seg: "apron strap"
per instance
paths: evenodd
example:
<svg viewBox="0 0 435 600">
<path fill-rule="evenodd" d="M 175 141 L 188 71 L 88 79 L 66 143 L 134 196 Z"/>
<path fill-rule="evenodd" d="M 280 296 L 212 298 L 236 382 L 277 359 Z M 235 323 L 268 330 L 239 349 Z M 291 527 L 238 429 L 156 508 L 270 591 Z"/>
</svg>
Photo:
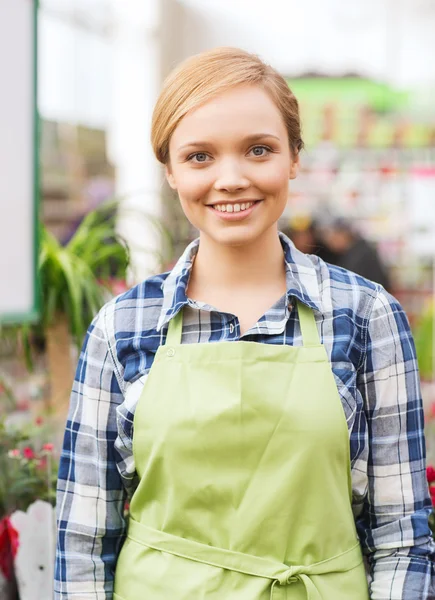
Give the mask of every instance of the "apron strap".
<svg viewBox="0 0 435 600">
<path fill-rule="evenodd" d="M 317 563 L 309 565 L 290 566 L 265 558 L 211 546 L 192 540 L 173 535 L 147 526 L 130 517 L 128 527 L 127 537 L 143 546 L 188 560 L 243 574 L 271 580 L 270 595 L 270 600 L 276 600 L 286 594 L 286 587 L 298 582 L 303 583 L 307 600 L 323 600 L 311 576 L 326 575 L 330 573 L 347 572 L 359 566 L 363 560 L 359 541 L 346 551 Z"/>
<path fill-rule="evenodd" d="M 183 323 L 183 306 L 175 316 L 170 319 L 168 326 L 168 330 L 165 343 L 164 345 L 177 345 L 181 344 L 182 331 Z"/>
<path fill-rule="evenodd" d="M 313 310 L 309 307 L 298 300 L 297 301 L 297 307 L 303 343 L 303 347 L 317 346 L 321 345 L 320 336 L 317 327 Z"/>
<path fill-rule="evenodd" d="M 321 345 L 320 338 L 314 315 L 313 310 L 299 301 L 297 301 L 297 306 L 303 342 L 303 347 L 316 346 Z M 165 345 L 177 345 L 181 344 L 183 321 L 183 306 L 179 311 L 169 322 L 167 335 Z"/>
</svg>

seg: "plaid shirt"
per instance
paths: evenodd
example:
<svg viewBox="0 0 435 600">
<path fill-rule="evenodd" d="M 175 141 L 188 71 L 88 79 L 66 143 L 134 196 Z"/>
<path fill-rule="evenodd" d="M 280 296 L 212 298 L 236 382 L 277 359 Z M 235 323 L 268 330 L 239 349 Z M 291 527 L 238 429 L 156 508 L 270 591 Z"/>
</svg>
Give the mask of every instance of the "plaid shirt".
<svg viewBox="0 0 435 600">
<path fill-rule="evenodd" d="M 422 405 L 414 346 L 406 316 L 397 301 L 380 286 L 356 275 L 298 251 L 284 235 L 280 234 L 286 265 L 287 293 L 242 337 L 237 317 L 193 301 L 186 296 L 187 283 L 199 241 L 192 242 L 171 272 L 152 277 L 106 304 L 90 325 L 80 357 L 73 387 L 60 464 L 57 501 L 58 529 L 55 581 L 55 600 L 112 600 L 115 563 L 125 536 L 124 504 L 137 485 L 132 446 L 133 424 L 135 409 L 157 349 L 164 341 L 169 320 L 184 306 L 183 343 L 203 343 L 243 339 L 262 343 L 302 345 L 301 333 L 293 305 L 296 298 L 313 309 L 323 344 L 326 348 L 348 425 L 352 474 L 353 508 L 361 544 L 370 566 L 371 577 L 370 592 L 372 600 L 427 600 L 435 598 L 434 545 L 427 522 L 431 507 L 425 472 L 425 452 Z"/>
</svg>

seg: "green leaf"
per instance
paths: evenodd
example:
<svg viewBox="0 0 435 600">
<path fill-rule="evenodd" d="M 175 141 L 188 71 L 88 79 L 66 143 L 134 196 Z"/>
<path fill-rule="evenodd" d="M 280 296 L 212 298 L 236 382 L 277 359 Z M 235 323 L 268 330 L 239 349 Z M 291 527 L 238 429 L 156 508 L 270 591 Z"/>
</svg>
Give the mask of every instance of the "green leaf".
<svg viewBox="0 0 435 600">
<path fill-rule="evenodd" d="M 80 347 L 84 335 L 92 319 L 111 295 L 101 282 L 102 279 L 114 276 L 119 279 L 125 279 L 130 262 L 129 248 L 117 231 L 118 217 L 134 215 L 134 219 L 141 220 L 159 233 L 163 249 L 162 253 L 156 252 L 160 261 L 166 263 L 168 257 L 172 258 L 172 236 L 159 218 L 154 215 L 125 207 L 125 197 L 108 201 L 85 216 L 68 244 L 63 248 L 51 232 L 41 223 L 40 228 L 40 247 L 38 261 L 38 266 L 41 294 L 41 320 L 36 326 L 43 330 L 55 321 L 59 314 L 67 316 L 70 332 L 75 342 Z M 32 364 L 30 350 L 32 327 L 23 332 L 28 367 Z M 154 249 L 144 248 L 146 254 L 155 254 Z"/>
</svg>

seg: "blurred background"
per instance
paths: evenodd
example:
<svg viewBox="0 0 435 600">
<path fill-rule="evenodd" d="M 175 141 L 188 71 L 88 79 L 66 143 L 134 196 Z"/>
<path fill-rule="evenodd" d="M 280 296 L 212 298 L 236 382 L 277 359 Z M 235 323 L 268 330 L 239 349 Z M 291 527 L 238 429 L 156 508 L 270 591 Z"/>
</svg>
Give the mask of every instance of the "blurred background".
<svg viewBox="0 0 435 600">
<path fill-rule="evenodd" d="M 281 72 L 300 101 L 305 147 L 301 157 L 301 172 L 289 189 L 288 204 L 280 225 L 298 247 L 378 281 L 399 299 L 407 312 L 415 338 L 421 370 L 429 460 L 435 462 L 435 358 L 433 337 L 435 268 L 435 78 L 435 3 L 431 0 L 304 0 L 145 0 L 39 0 L 39 7 L 27 0 L 2 0 L 0 7 L 0 73 L 2 88 L 0 103 L 0 451 L 0 555 L 6 539 L 12 549 L 15 531 L 24 526 L 7 519 L 18 509 L 27 510 L 37 498 L 52 504 L 58 454 L 75 364 L 86 329 L 103 302 L 149 275 L 169 268 L 196 233 L 187 223 L 153 156 L 149 140 L 152 109 L 164 78 L 182 59 L 205 49 L 226 44 L 257 53 Z M 0 599 L 14 595 L 12 580 L 18 578 L 21 600 L 44 599 L 52 557 L 50 551 L 33 569 L 14 550 L 12 564 L 0 560 Z M 23 582 L 26 577 L 38 582 L 29 589 Z"/>
</svg>

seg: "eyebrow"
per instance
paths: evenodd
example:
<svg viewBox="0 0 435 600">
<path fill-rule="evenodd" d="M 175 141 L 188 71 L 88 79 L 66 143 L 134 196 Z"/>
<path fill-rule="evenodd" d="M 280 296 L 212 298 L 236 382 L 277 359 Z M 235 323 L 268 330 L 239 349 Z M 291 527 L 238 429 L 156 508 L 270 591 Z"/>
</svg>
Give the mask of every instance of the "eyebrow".
<svg viewBox="0 0 435 600">
<path fill-rule="evenodd" d="M 266 138 L 273 138 L 279 141 L 280 139 L 279 137 L 273 134 L 269 133 L 255 133 L 257 134 L 252 134 L 243 138 L 242 142 L 251 142 Z M 210 146 L 212 142 L 204 141 L 193 141 L 178 147 L 178 151 L 188 148 Z"/>
</svg>

